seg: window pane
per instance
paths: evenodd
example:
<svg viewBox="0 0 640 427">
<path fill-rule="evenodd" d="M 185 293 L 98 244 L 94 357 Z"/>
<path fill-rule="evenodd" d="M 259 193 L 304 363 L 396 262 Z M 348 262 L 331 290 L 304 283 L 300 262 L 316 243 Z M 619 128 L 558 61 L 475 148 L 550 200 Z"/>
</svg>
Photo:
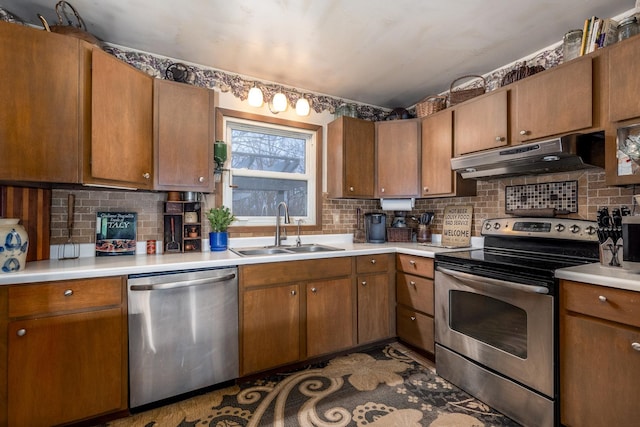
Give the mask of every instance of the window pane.
<svg viewBox="0 0 640 427">
<path fill-rule="evenodd" d="M 232 128 L 232 169 L 241 169 L 294 173 L 305 173 L 306 138 L 278 135 Z"/>
<path fill-rule="evenodd" d="M 270 217 L 276 216 L 277 205 L 283 200 L 287 203 L 290 216 L 307 217 L 308 185 L 307 181 L 249 177 L 244 177 L 235 175 L 233 181 L 234 188 L 233 194 L 232 210 L 235 216 Z"/>
</svg>

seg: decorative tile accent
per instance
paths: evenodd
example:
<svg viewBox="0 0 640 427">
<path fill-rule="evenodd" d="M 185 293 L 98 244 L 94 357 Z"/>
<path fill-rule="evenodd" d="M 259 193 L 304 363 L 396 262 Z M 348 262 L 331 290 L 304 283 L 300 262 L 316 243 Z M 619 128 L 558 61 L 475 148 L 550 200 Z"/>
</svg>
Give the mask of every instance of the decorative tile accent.
<svg viewBox="0 0 640 427">
<path fill-rule="evenodd" d="M 578 185 L 577 181 L 565 181 L 561 182 L 554 182 L 524 185 L 508 186 L 505 189 L 505 211 L 509 213 L 515 210 L 542 209 L 554 208 L 558 211 L 565 213 L 574 213 L 578 212 Z"/>
</svg>

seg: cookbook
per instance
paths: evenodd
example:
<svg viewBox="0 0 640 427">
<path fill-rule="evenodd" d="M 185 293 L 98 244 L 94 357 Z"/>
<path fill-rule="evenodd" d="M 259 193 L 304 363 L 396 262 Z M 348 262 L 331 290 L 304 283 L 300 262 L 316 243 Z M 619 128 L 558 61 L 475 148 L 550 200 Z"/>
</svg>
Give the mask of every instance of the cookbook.
<svg viewBox="0 0 640 427">
<path fill-rule="evenodd" d="M 135 255 L 136 248 L 137 224 L 137 213 L 127 212 L 98 212 L 96 223 L 96 256 Z"/>
</svg>

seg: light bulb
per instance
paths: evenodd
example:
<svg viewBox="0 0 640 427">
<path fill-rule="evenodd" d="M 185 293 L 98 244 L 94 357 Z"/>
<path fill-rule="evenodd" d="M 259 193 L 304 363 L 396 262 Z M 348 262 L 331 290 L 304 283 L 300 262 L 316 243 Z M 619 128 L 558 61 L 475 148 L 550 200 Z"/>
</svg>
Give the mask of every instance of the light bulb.
<svg viewBox="0 0 640 427">
<path fill-rule="evenodd" d="M 307 99 L 301 97 L 296 103 L 296 111 L 297 115 L 302 116 L 308 116 L 310 112 L 310 107 L 309 103 Z"/>
<path fill-rule="evenodd" d="M 273 100 L 273 109 L 278 112 L 282 112 L 286 110 L 287 108 L 287 104 L 288 102 L 286 97 L 283 93 L 279 92 L 274 95 Z"/>
<path fill-rule="evenodd" d="M 261 107 L 263 104 L 263 94 L 259 87 L 254 86 L 249 90 L 248 97 L 248 102 L 250 106 L 257 107 Z"/>
</svg>

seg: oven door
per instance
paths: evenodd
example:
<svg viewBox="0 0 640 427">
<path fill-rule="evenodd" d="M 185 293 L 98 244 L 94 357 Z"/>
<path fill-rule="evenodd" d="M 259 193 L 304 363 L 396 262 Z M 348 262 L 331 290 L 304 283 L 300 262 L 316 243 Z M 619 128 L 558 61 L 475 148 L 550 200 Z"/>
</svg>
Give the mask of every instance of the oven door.
<svg viewBox="0 0 640 427">
<path fill-rule="evenodd" d="M 435 341 L 441 345 L 492 370 L 529 387 L 553 399 L 554 395 L 554 341 L 553 332 L 554 310 L 553 297 L 546 294 L 547 288 L 492 279 L 438 267 L 435 277 Z"/>
</svg>

